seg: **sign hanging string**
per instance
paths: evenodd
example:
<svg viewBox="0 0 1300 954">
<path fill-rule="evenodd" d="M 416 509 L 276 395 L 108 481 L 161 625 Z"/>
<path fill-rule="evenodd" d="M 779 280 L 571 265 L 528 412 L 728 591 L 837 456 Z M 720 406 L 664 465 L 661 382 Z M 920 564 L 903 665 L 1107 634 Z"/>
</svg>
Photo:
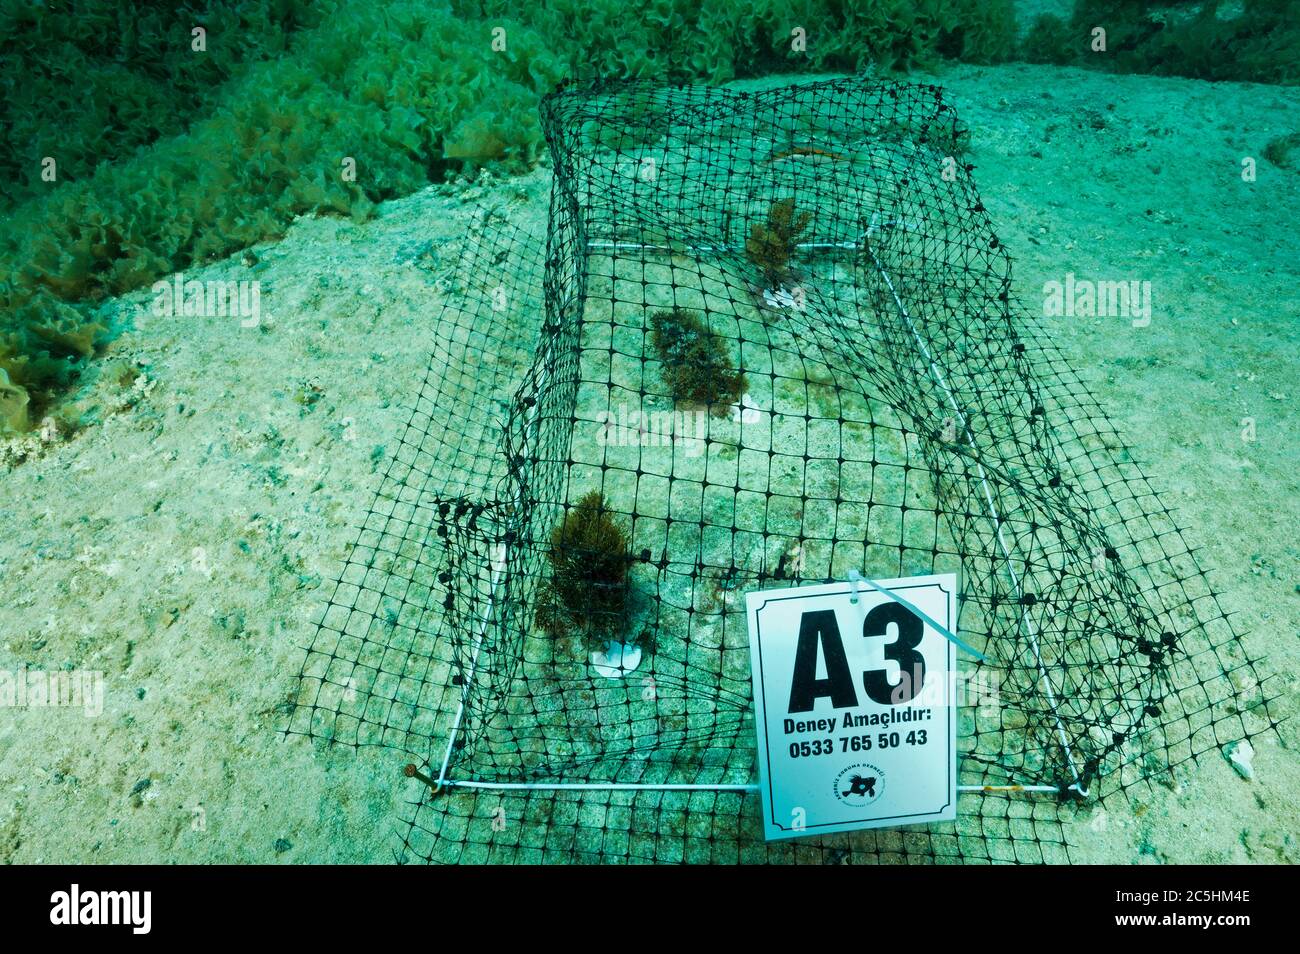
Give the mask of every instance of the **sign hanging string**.
<svg viewBox="0 0 1300 954">
<path fill-rule="evenodd" d="M 982 661 L 987 661 L 987 657 L 959 638 L 952 632 L 905 598 L 865 577 L 855 569 L 849 571 L 848 576 L 853 591 L 849 602 L 858 604 L 860 588 L 864 584 L 892 599 L 917 616 L 956 646 Z"/>
</svg>

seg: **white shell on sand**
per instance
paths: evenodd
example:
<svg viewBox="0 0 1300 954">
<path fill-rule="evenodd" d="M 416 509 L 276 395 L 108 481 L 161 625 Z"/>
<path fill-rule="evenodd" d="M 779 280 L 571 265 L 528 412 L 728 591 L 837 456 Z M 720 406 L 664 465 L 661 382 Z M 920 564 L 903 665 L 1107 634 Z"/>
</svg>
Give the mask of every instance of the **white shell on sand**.
<svg viewBox="0 0 1300 954">
<path fill-rule="evenodd" d="M 598 674 L 606 678 L 616 679 L 625 677 L 638 667 L 642 658 L 642 652 L 640 648 L 631 644 L 611 643 L 602 651 L 596 651 L 591 654 L 591 664 Z"/>
<path fill-rule="evenodd" d="M 1244 739 L 1237 742 L 1231 743 L 1224 747 L 1223 753 L 1234 769 L 1241 777 L 1247 780 L 1253 780 L 1255 775 L 1253 767 L 1253 760 L 1255 753 L 1249 740 Z"/>
</svg>

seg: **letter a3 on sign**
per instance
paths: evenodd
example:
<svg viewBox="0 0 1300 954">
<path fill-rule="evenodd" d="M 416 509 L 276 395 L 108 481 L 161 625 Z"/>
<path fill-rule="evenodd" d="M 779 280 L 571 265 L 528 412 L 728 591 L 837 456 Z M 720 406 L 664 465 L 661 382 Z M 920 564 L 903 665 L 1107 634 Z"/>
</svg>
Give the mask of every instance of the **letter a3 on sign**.
<svg viewBox="0 0 1300 954">
<path fill-rule="evenodd" d="M 836 583 L 747 593 L 747 605 L 765 838 L 771 840 L 861 829 L 922 824 L 956 818 L 956 646 L 933 623 L 956 633 L 956 576 L 948 574 L 875 581 L 870 586 Z"/>
</svg>

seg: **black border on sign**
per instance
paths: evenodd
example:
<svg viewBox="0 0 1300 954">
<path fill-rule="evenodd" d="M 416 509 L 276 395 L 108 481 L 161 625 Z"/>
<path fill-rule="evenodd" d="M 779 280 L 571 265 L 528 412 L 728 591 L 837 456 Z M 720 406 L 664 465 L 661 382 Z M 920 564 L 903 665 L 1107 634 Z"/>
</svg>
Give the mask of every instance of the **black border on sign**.
<svg viewBox="0 0 1300 954">
<path fill-rule="evenodd" d="M 843 820 L 806 826 L 801 829 L 788 828 L 774 818 L 775 803 L 771 768 L 770 737 L 767 724 L 768 704 L 766 697 L 766 682 L 763 669 L 763 655 L 760 613 L 770 602 L 851 595 L 854 587 L 844 583 L 845 588 L 839 591 L 823 592 L 814 597 L 796 595 L 799 587 L 789 588 L 790 595 L 765 598 L 753 611 L 755 626 L 754 640 L 759 668 L 759 690 L 762 696 L 763 718 L 763 738 L 767 770 L 764 774 L 768 809 L 772 826 L 782 832 L 793 831 L 807 832 L 817 828 L 913 818 L 922 819 L 908 824 L 919 824 L 944 812 L 951 803 L 953 788 L 953 768 L 956 758 L 954 729 L 955 701 L 947 709 L 947 737 L 951 757 L 946 760 L 947 782 L 945 789 L 945 802 L 938 808 L 928 812 Z M 936 588 L 948 598 L 944 600 L 946 629 L 952 630 L 952 606 L 956 595 L 948 590 L 939 581 L 890 587 L 891 592 L 921 588 Z M 956 648 L 950 640 L 944 639 L 948 655 L 948 673 L 956 673 Z"/>
</svg>

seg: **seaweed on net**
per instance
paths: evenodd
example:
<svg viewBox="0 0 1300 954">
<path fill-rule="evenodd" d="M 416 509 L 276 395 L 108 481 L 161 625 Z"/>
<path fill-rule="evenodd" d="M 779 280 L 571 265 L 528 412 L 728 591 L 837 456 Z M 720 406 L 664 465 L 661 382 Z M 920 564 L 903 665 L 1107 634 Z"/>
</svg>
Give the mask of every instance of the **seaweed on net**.
<svg viewBox="0 0 1300 954">
<path fill-rule="evenodd" d="M 728 406 L 741 402 L 746 381 L 743 372 L 732 370 L 724 340 L 710 329 L 695 313 L 677 308 L 656 311 L 650 315 L 650 341 L 657 357 L 662 364 L 662 374 L 674 399 L 685 403 L 713 408 L 715 413 L 725 413 Z"/>
<path fill-rule="evenodd" d="M 772 289 L 779 288 L 791 275 L 791 261 L 797 249 L 798 240 L 811 219 L 811 212 L 801 211 L 796 215 L 794 197 L 786 197 L 772 203 L 765 222 L 754 222 L 745 244 L 746 257 L 761 270 L 766 288 Z"/>
<path fill-rule="evenodd" d="M 544 630 L 556 635 L 575 631 L 587 640 L 602 644 L 623 636 L 628 598 L 628 571 L 630 560 L 625 532 L 613 517 L 599 491 L 592 491 L 567 510 L 551 532 L 550 545 L 546 555 L 551 571 L 542 586 L 538 601 L 538 625 Z"/>
<path fill-rule="evenodd" d="M 385 745 L 416 764 L 401 827 L 401 858 L 430 861 L 713 861 L 1041 862 L 1067 859 L 1062 820 L 1077 799 L 1112 800 L 1232 741 L 1275 730 L 1272 683 L 1246 651 L 1180 527 L 1066 358 L 1011 294 L 1011 264 L 966 167 L 940 175 L 957 120 L 938 88 L 847 78 L 752 92 L 634 83 L 559 88 L 541 107 L 555 172 L 549 231 L 543 239 L 494 218 L 465 238 L 460 286 L 431 325 L 429 365 L 404 435 L 333 589 L 304 661 L 290 731 L 349 745 Z M 755 744 L 743 590 L 845 578 L 852 569 L 875 578 L 959 572 L 959 633 L 985 656 L 967 674 L 991 692 L 960 710 L 958 821 L 764 844 L 752 784 Z M 574 514 L 611 520 L 627 543 L 625 625 L 644 649 L 639 669 L 619 681 L 602 677 L 579 640 L 557 638 L 536 620 Z M 746 404 L 725 420 L 710 416 L 698 445 L 663 439 L 651 429 L 609 439 L 611 414 L 644 410 L 663 394 L 645 316 L 672 307 L 691 310 L 723 343 L 746 379 Z M 802 299 L 776 309 L 756 300 L 744 228 L 789 197 L 812 214 L 799 244 Z M 654 176 L 631 176 L 600 130 L 646 115 L 673 117 L 655 144 Z M 772 144 L 797 141 L 838 158 L 805 153 L 772 163 Z M 908 136 L 873 137 L 868 130 L 899 128 Z M 1032 785 L 1056 796 L 1005 790 Z"/>
</svg>

